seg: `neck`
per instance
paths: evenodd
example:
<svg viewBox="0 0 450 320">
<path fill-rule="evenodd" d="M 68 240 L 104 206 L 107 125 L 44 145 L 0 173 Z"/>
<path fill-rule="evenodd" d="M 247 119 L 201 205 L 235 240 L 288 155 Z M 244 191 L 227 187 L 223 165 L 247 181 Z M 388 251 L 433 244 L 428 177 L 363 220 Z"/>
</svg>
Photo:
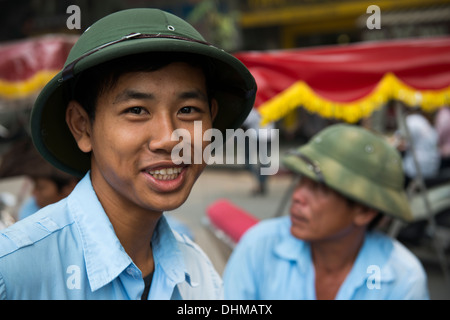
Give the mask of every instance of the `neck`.
<svg viewBox="0 0 450 320">
<path fill-rule="evenodd" d="M 326 273 L 349 272 L 354 262 L 363 243 L 365 234 L 365 228 L 359 228 L 348 234 L 335 238 L 311 242 L 311 251 L 315 269 Z"/>
<path fill-rule="evenodd" d="M 126 252 L 141 271 L 143 276 L 145 276 L 154 271 L 154 263 L 151 242 L 152 237 L 157 224 L 163 212 L 150 211 L 133 205 L 119 196 L 111 197 L 107 193 L 103 193 L 104 188 L 97 188 L 93 182 L 94 189 L 114 229 L 115 233 Z"/>
<path fill-rule="evenodd" d="M 118 215 L 113 212 L 107 214 L 114 228 L 116 234 L 122 245 L 127 253 L 136 265 L 141 271 L 144 277 L 145 276 L 154 271 L 154 264 L 151 240 L 155 229 L 161 215 L 148 213 L 143 215 L 137 213 L 125 215 Z"/>
</svg>

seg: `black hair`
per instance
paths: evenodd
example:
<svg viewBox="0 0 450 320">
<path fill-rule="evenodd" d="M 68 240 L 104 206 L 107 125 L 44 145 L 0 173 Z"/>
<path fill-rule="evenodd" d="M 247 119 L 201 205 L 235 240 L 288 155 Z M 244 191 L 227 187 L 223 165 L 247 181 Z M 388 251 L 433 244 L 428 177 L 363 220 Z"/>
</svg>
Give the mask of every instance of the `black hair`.
<svg viewBox="0 0 450 320">
<path fill-rule="evenodd" d="M 206 84 L 208 100 L 210 107 L 214 89 L 214 81 L 212 64 L 209 59 L 195 54 L 172 52 L 158 52 L 154 53 L 144 53 L 126 56 L 109 61 L 98 65 L 83 72 L 75 78 L 72 84 L 72 99 L 76 100 L 87 112 L 92 121 L 95 119 L 95 112 L 98 99 L 104 92 L 114 87 L 118 80 L 123 74 L 133 72 L 149 72 L 158 70 L 173 62 L 185 62 L 192 66 L 201 68 L 204 72 Z"/>
</svg>

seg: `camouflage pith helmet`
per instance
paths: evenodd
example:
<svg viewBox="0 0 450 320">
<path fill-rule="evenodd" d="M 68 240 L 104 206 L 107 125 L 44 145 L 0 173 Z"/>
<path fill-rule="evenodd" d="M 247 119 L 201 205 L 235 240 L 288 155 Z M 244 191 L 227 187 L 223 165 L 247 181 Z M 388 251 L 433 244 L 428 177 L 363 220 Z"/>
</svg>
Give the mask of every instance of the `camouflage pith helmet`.
<svg viewBox="0 0 450 320">
<path fill-rule="evenodd" d="M 94 68 L 100 64 L 120 58 L 137 54 L 156 53 L 172 53 L 196 55 L 209 62 L 213 70 L 214 88 L 214 96 L 220 108 L 212 126 L 222 131 L 239 128 L 253 107 L 257 89 L 255 80 L 247 68 L 234 56 L 209 43 L 189 23 L 174 15 L 157 9 L 139 8 L 124 10 L 108 15 L 95 23 L 82 34 L 70 52 L 63 69 L 44 87 L 36 101 L 31 113 L 31 131 L 34 144 L 43 157 L 59 169 L 81 177 L 90 169 L 90 156 L 80 151 L 65 122 L 65 112 L 70 96 L 71 86 L 78 76 L 85 71 Z"/>
<path fill-rule="evenodd" d="M 383 138 L 372 133 L 367 130 L 357 126 L 344 124 L 337 124 L 326 128 L 317 134 L 305 145 L 300 147 L 284 157 L 283 163 L 287 168 L 296 173 L 307 176 L 315 181 L 323 183 L 332 189 L 349 198 L 385 214 L 407 221 L 412 220 L 412 215 L 405 191 L 403 186 L 404 180 L 401 157 L 396 149 L 388 144 Z"/>
</svg>

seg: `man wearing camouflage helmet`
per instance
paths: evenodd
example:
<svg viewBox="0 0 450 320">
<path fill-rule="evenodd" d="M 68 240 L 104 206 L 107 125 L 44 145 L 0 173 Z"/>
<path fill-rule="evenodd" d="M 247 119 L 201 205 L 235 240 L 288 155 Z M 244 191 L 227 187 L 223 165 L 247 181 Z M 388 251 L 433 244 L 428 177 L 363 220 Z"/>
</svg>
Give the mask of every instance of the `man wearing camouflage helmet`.
<svg viewBox="0 0 450 320">
<path fill-rule="evenodd" d="M 32 111 L 31 124 L 33 142 L 45 159 L 60 169 L 83 178 L 68 197 L 17 223 L 0 234 L 0 299 L 220 299 L 223 295 L 222 282 L 211 263 L 198 246 L 170 229 L 162 213 L 177 208 L 186 200 L 194 183 L 205 167 L 205 161 L 175 164 L 170 153 L 178 141 L 172 140 L 172 134 L 177 128 L 192 135 L 196 123 L 201 122 L 203 132 L 211 128 L 222 130 L 238 128 L 251 110 L 256 92 L 255 81 L 245 66 L 231 55 L 205 41 L 193 27 L 174 15 L 155 9 L 129 9 L 112 14 L 98 21 L 85 31 L 70 52 L 63 70 L 42 90 Z M 192 148 L 206 148 L 206 141 L 200 146 L 188 145 Z"/>
<path fill-rule="evenodd" d="M 272 219 L 260 223 L 245 234 L 233 252 L 224 272 L 225 295 L 226 299 L 429 299 L 426 275 L 418 259 L 398 241 L 371 229 L 384 214 L 407 221 L 411 219 L 411 213 L 403 187 L 402 163 L 398 152 L 380 137 L 360 127 L 349 125 L 337 124 L 322 130 L 305 145 L 287 155 L 283 160 L 284 165 L 292 172 L 299 175 L 300 179 L 292 194 L 290 216 Z"/>
</svg>

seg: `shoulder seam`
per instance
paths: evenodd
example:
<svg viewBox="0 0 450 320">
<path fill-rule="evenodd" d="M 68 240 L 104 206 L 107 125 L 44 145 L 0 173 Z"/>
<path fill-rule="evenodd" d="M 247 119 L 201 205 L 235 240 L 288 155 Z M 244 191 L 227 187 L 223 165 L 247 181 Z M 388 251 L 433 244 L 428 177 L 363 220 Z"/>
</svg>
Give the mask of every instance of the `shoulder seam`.
<svg viewBox="0 0 450 320">
<path fill-rule="evenodd" d="M 2 235 L 7 239 L 14 245 L 14 248 L 11 248 L 0 254 L 0 259 L 19 250 L 22 248 L 30 246 L 35 244 L 43 240 L 49 236 L 75 223 L 72 221 L 56 228 L 50 230 L 45 227 L 45 225 L 41 224 L 41 220 L 37 220 L 26 229 L 32 227 L 41 230 L 42 234 L 33 238 L 30 238 L 28 233 L 23 232 L 23 228 L 18 229 L 16 230 L 8 228 L 0 233 Z M 16 234 L 23 234 L 20 236 L 16 237 Z"/>
</svg>

